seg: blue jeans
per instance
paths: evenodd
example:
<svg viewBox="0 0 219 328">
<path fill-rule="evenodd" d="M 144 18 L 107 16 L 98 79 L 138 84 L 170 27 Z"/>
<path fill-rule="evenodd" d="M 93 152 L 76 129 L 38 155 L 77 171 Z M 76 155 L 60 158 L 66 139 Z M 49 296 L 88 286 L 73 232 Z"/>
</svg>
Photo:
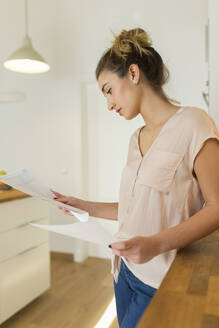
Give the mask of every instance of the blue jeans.
<svg viewBox="0 0 219 328">
<path fill-rule="evenodd" d="M 120 271 L 117 284 L 114 279 L 114 287 L 116 303 L 117 311 L 117 315 L 120 328 L 135 328 L 141 317 L 144 312 L 149 304 L 157 289 L 150 286 L 144 283 L 135 276 L 128 268 L 121 258 L 121 264 Z"/>
</svg>

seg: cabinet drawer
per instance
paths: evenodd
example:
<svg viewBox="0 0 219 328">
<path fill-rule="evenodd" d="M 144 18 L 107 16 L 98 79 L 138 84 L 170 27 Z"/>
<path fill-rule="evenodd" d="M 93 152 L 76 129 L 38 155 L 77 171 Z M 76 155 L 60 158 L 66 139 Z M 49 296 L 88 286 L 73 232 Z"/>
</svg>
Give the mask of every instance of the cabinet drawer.
<svg viewBox="0 0 219 328">
<path fill-rule="evenodd" d="M 0 264 L 0 273 L 1 277 L 0 282 L 0 324 L 7 319 L 50 287 L 50 267 L 49 244 L 46 243 L 27 252 L 17 256 L 12 259 Z"/>
<path fill-rule="evenodd" d="M 3 232 L 0 233 L 0 262 L 4 261 L 24 251 L 48 241 L 49 239 L 49 233 L 43 230 L 32 226 L 27 223 L 21 226 L 14 229 Z M 46 218 L 34 221 L 34 223 L 43 224 L 49 224 L 49 218 Z"/>
<path fill-rule="evenodd" d="M 7 202 L 0 203 L 0 232 L 8 230 L 25 223 L 42 218 L 49 217 L 49 209 L 48 204 L 38 199 L 30 197 L 30 198 L 19 199 Z"/>
</svg>

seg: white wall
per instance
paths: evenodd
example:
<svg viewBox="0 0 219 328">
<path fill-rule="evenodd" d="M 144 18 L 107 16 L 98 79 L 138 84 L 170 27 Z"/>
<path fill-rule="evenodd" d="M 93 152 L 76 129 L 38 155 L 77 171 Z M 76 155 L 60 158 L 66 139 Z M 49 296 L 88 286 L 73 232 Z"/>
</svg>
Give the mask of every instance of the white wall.
<svg viewBox="0 0 219 328">
<path fill-rule="evenodd" d="M 84 107 L 84 100 L 81 93 L 81 84 L 87 81 L 94 81 L 94 72 L 98 59 L 112 39 L 110 28 L 117 33 L 123 28 L 130 28 L 139 26 L 149 30 L 154 41 L 155 48 L 159 51 L 171 72 L 171 79 L 168 87 L 169 95 L 179 100 L 184 104 L 194 105 L 205 108 L 201 93 L 204 88 L 207 73 L 207 69 L 204 60 L 204 26 L 207 20 L 207 0 L 187 0 L 183 1 L 177 0 L 139 0 L 133 3 L 122 0 L 102 1 L 98 0 L 88 1 L 83 0 L 79 2 L 68 0 L 57 1 L 47 0 L 29 0 L 29 30 L 34 46 L 51 65 L 51 72 L 41 75 L 24 75 L 7 71 L 0 65 L 0 92 L 13 91 L 23 91 L 26 95 L 27 99 L 24 103 L 4 105 L 0 103 L 1 125 L 0 139 L 1 155 L 1 162 L 0 167 L 9 171 L 22 166 L 28 168 L 48 185 L 61 192 L 79 197 L 86 197 L 82 169 L 86 169 L 86 165 L 82 161 L 82 131 L 81 127 Z M 9 55 L 20 46 L 24 33 L 24 1 L 0 0 L 0 34 L 1 44 L 0 63 Z M 51 235 L 51 249 L 56 250 L 71 252 L 77 248 L 78 243 L 68 238 L 56 235 Z M 71 218 L 60 214 L 52 208 L 52 223 L 71 222 Z M 67 172 L 64 176 L 61 172 L 64 168 Z"/>
<path fill-rule="evenodd" d="M 218 15 L 219 9 L 219 4 L 218 0 L 209 0 L 209 63 L 210 63 L 209 67 L 210 87 L 209 85 L 210 99 L 210 115 L 214 118 L 218 128 L 219 128 L 219 94 L 218 90 L 219 80 L 219 66 L 218 62 L 219 54 L 218 33 L 219 27 Z"/>
</svg>

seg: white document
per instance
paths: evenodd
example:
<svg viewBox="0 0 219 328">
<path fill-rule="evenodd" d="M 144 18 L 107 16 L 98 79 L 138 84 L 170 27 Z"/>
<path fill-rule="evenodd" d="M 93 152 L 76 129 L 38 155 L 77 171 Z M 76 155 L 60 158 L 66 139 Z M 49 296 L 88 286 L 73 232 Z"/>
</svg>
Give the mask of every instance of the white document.
<svg viewBox="0 0 219 328">
<path fill-rule="evenodd" d="M 53 205 L 64 208 L 71 211 L 73 215 L 81 221 L 76 223 L 63 225 L 42 225 L 33 223 L 29 223 L 30 225 L 49 231 L 54 232 L 74 238 L 103 245 L 108 245 L 114 242 L 118 241 L 118 239 L 110 233 L 103 228 L 102 225 L 94 221 L 88 221 L 89 213 L 73 207 L 69 205 L 59 202 L 53 199 L 55 196 L 50 189 L 45 186 L 39 181 L 26 169 L 22 168 L 17 170 L 12 173 L 5 175 L 0 176 L 0 180 L 9 185 L 25 193 L 38 198 L 47 202 Z"/>
<path fill-rule="evenodd" d="M 91 221 L 87 221 L 89 222 L 79 222 L 71 224 L 61 225 L 43 225 L 30 223 L 30 225 L 49 231 L 55 232 L 64 235 L 80 239 L 86 241 L 95 243 L 107 246 L 111 243 L 115 241 L 116 241 L 115 237 L 107 231 L 99 224 L 97 222 Z"/>
<path fill-rule="evenodd" d="M 89 213 L 87 212 L 55 200 L 53 199 L 55 196 L 48 187 L 45 186 L 39 181 L 25 168 L 21 168 L 9 174 L 5 175 L 1 175 L 0 180 L 1 181 L 13 187 L 14 188 L 39 199 L 43 200 L 51 204 L 68 210 L 78 219 L 83 222 L 87 222 L 89 217 Z"/>
</svg>

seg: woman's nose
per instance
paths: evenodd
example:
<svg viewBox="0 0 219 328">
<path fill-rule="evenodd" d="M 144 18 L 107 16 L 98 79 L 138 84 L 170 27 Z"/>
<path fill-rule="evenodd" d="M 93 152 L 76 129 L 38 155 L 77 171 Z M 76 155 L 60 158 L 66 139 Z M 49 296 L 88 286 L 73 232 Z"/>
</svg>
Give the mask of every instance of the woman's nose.
<svg viewBox="0 0 219 328">
<path fill-rule="evenodd" d="M 107 103 L 108 110 L 113 110 L 115 108 L 115 104 L 114 104 L 110 102 Z"/>
</svg>

